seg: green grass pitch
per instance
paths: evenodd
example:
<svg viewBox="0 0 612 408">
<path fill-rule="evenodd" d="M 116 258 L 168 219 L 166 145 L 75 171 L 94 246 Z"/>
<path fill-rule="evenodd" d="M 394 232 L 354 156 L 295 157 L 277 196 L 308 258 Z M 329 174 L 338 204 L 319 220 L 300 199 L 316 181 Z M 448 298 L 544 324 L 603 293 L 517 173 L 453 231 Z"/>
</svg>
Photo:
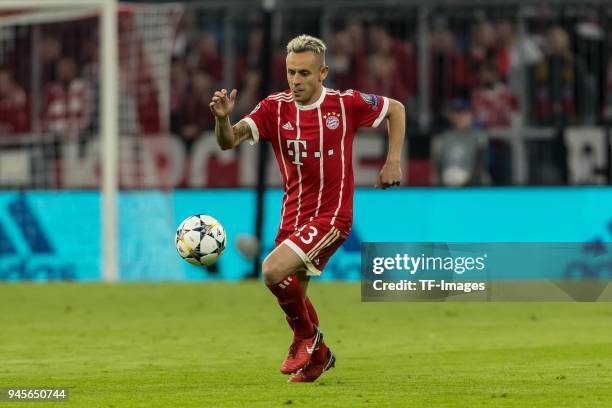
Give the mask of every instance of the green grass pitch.
<svg viewBox="0 0 612 408">
<path fill-rule="evenodd" d="M 0 284 L 0 355 L 0 387 L 69 387 L 71 395 L 68 403 L 0 403 L 0 407 L 54 406 L 65 407 L 393 407 L 587 407 L 612 407 L 612 304 L 598 303 L 360 303 L 359 284 L 313 282 L 308 289 L 320 316 L 326 340 L 338 356 L 337 366 L 313 384 L 286 384 L 278 369 L 290 342 L 290 332 L 272 295 L 259 282 L 178 284 Z"/>
</svg>

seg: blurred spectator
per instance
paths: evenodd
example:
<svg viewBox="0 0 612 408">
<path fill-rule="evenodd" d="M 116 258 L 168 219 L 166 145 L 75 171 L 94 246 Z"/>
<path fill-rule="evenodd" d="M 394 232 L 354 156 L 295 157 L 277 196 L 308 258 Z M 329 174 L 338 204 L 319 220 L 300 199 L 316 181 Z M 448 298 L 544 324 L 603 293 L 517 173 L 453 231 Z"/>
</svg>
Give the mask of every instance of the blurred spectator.
<svg viewBox="0 0 612 408">
<path fill-rule="evenodd" d="M 367 52 L 367 44 L 365 36 L 366 35 L 363 22 L 356 18 L 354 18 L 349 20 L 345 29 L 349 38 L 350 49 L 352 64 L 354 64 L 353 71 L 354 71 L 353 78 L 355 82 L 351 85 L 351 89 L 355 87 L 355 84 L 359 84 L 363 82 L 364 78 L 367 74 L 366 64 Z"/>
<path fill-rule="evenodd" d="M 160 107 L 159 93 L 157 87 L 154 70 L 151 67 L 148 71 L 141 70 L 141 74 L 136 83 L 136 97 L 138 113 L 138 120 L 140 127 L 139 132 L 146 135 L 151 135 L 161 133 L 166 121 L 162 122 Z"/>
<path fill-rule="evenodd" d="M 497 55 L 497 49 L 496 34 L 493 26 L 490 22 L 484 21 L 473 27 L 471 34 L 471 39 L 468 56 L 469 60 L 469 69 L 467 74 L 466 83 L 471 87 L 477 86 L 480 81 L 480 76 L 481 68 L 485 65 L 490 65 L 494 67 L 499 77 L 500 73 L 498 70 Z"/>
<path fill-rule="evenodd" d="M 519 39 L 514 25 L 509 22 L 504 20 L 499 22 L 496 27 L 498 45 L 497 58 L 497 69 L 501 79 L 505 81 L 509 88 L 515 95 L 519 95 L 522 90 L 523 83 L 521 77 L 524 69 L 541 61 L 543 57 L 542 52 L 533 37 L 526 33 Z"/>
<path fill-rule="evenodd" d="M 482 131 L 478 130 L 471 114 L 469 105 L 466 100 L 458 99 L 452 102 L 448 116 L 452 127 L 451 129 L 434 137 L 432 143 L 432 180 L 434 184 L 445 186 L 459 187 L 471 185 L 482 185 L 489 184 L 489 175 L 487 169 L 487 136 Z"/>
<path fill-rule="evenodd" d="M 57 70 L 56 67 L 58 62 L 62 56 L 62 45 L 59 39 L 54 34 L 46 34 L 42 36 L 39 47 L 39 54 L 41 65 L 41 77 L 43 85 L 45 86 L 56 80 L 56 74 Z"/>
<path fill-rule="evenodd" d="M 353 75 L 355 66 L 352 62 L 350 38 L 348 32 L 344 31 L 339 31 L 334 34 L 330 46 L 329 54 L 327 58 L 327 62 L 330 67 L 331 79 L 334 88 L 341 89 L 350 89 L 354 88 L 356 82 Z"/>
<path fill-rule="evenodd" d="M 535 118 L 538 124 L 552 124 L 564 120 L 567 116 L 572 117 L 575 112 L 574 86 L 576 74 L 574 67 L 574 58 L 570 47 L 569 36 L 563 28 L 556 26 L 548 31 L 546 39 L 546 58 L 534 67 L 534 104 Z"/>
<path fill-rule="evenodd" d="M 446 113 L 445 108 L 449 102 L 456 98 L 464 98 L 470 95 L 469 71 L 468 58 L 457 48 L 454 35 L 450 30 L 441 27 L 430 33 L 430 45 L 431 77 L 430 81 L 431 97 L 431 106 L 434 122 L 437 126 L 446 121 Z"/>
<path fill-rule="evenodd" d="M 172 47 L 172 58 L 183 58 L 187 55 L 190 44 L 192 42 L 192 38 L 196 32 L 196 26 L 195 21 L 196 13 L 186 13 L 180 13 L 179 21 L 177 25 L 177 28 Z"/>
<path fill-rule="evenodd" d="M 92 92 L 88 82 L 78 76 L 76 62 L 70 57 L 63 57 L 58 62 L 56 68 L 56 81 L 49 86 L 46 93 L 42 121 L 44 131 L 58 134 L 73 138 L 78 137 L 80 133 L 88 127 L 91 121 L 91 96 Z"/>
<path fill-rule="evenodd" d="M 276 49 L 273 53 L 273 60 L 271 70 L 271 78 L 270 91 L 275 92 L 288 89 L 287 75 L 285 66 L 286 62 L 286 48 L 281 46 L 276 48 Z"/>
<path fill-rule="evenodd" d="M 367 66 L 369 74 L 365 77 L 364 82 L 359 88 L 364 89 L 368 91 L 391 96 L 405 103 L 408 95 L 407 91 L 395 78 L 397 68 L 393 59 L 390 55 L 380 52 L 376 52 L 368 55 L 368 61 Z"/>
<path fill-rule="evenodd" d="M 236 101 L 235 114 L 236 120 L 239 120 L 250 112 L 257 104 L 259 100 L 261 80 L 261 74 L 259 70 L 255 69 L 252 69 L 248 71 L 242 87 L 239 92 L 239 96 Z"/>
<path fill-rule="evenodd" d="M 542 60 L 543 56 L 542 52 L 533 37 L 527 33 L 519 39 L 513 24 L 504 20 L 497 23 L 496 27 L 497 43 L 498 50 L 496 60 L 497 68 L 500 78 L 504 79 L 511 75 L 515 71 L 522 67 L 532 65 Z"/>
<path fill-rule="evenodd" d="M 97 38 L 87 38 L 82 41 L 82 55 L 83 59 L 82 64 L 82 76 L 93 85 L 97 84 L 100 79 L 100 53 L 99 42 Z"/>
<path fill-rule="evenodd" d="M 120 119 L 121 131 L 127 134 L 141 134 L 152 135 L 159 134 L 167 125 L 161 116 L 160 99 L 158 84 L 158 73 L 155 62 L 147 51 L 144 40 L 136 27 L 138 23 L 135 15 L 128 12 L 119 13 L 118 24 L 120 41 L 119 46 L 120 76 Z"/>
<path fill-rule="evenodd" d="M 203 131 L 214 128 L 214 118 L 209 109 L 210 98 L 214 91 L 213 81 L 210 75 L 203 71 L 195 71 L 192 76 L 189 87 L 180 110 L 180 134 L 188 149 L 191 147 Z"/>
<path fill-rule="evenodd" d="M 516 97 L 510 91 L 506 85 L 499 81 L 496 68 L 489 64 L 484 64 L 480 70 L 480 83 L 478 87 L 473 90 L 471 98 L 472 110 L 474 114 L 476 122 L 486 128 L 499 127 L 507 127 L 511 125 L 512 115 L 517 109 Z"/>
<path fill-rule="evenodd" d="M 480 49 L 484 54 L 478 57 L 482 61 L 494 59 L 496 53 L 497 39 L 495 28 L 490 21 L 482 21 L 473 27 L 471 41 L 471 45 Z"/>
<path fill-rule="evenodd" d="M 507 21 L 501 21 L 495 26 L 496 46 L 496 57 L 495 61 L 498 74 L 501 80 L 505 82 L 511 70 L 513 61 L 512 62 L 513 56 L 512 54 L 516 39 L 513 25 Z"/>
<path fill-rule="evenodd" d="M 593 10 L 582 19 L 576 23 L 573 39 L 574 65 L 577 74 L 576 95 L 576 112 L 582 124 L 591 126 L 595 124 L 600 115 L 600 109 L 604 96 L 606 71 L 605 66 L 605 52 L 606 46 L 604 30 L 596 12 Z"/>
<path fill-rule="evenodd" d="M 96 38 L 90 38 L 84 39 L 82 43 L 83 49 L 83 59 L 81 73 L 81 77 L 90 85 L 91 93 L 90 100 L 92 101 L 91 105 L 91 120 L 90 127 L 93 129 L 99 129 L 100 101 L 100 76 L 101 72 L 100 65 L 100 54 L 99 43 Z"/>
<path fill-rule="evenodd" d="M 184 99 L 189 87 L 189 73 L 185 63 L 182 59 L 173 59 L 171 64 L 170 85 L 170 131 L 175 134 L 180 134 L 180 129 L 181 111 Z"/>
<path fill-rule="evenodd" d="M 363 28 L 360 20 L 350 20 L 345 29 L 335 33 L 330 43 L 330 49 L 328 59 L 328 63 L 330 66 L 331 82 L 333 87 L 341 90 L 357 88 L 358 84 L 364 83 L 367 74 L 366 65 L 366 58 L 365 47 L 363 41 Z"/>
<path fill-rule="evenodd" d="M 0 132 L 3 133 L 15 134 L 28 132 L 30 129 L 30 117 L 27 98 L 26 94 L 23 89 L 16 84 L 13 79 L 12 74 L 7 68 L 0 67 Z"/>
<path fill-rule="evenodd" d="M 202 70 L 209 74 L 214 81 L 220 83 L 223 79 L 223 59 L 217 49 L 216 39 L 213 33 L 209 32 L 203 32 L 198 39 L 196 47 L 193 53 L 190 57 L 190 65 L 192 68 Z"/>
<path fill-rule="evenodd" d="M 258 28 L 249 32 L 247 47 L 237 58 L 235 66 L 235 80 L 237 89 L 241 89 L 245 86 L 244 82 L 248 80 L 248 76 L 251 72 L 253 70 L 261 69 L 262 63 L 262 57 L 264 33 L 262 29 Z"/>
<path fill-rule="evenodd" d="M 416 89 L 416 59 L 409 43 L 392 37 L 383 26 L 371 26 L 368 31 L 369 50 L 373 50 L 368 56 L 368 74 L 363 84 L 357 84 L 359 88 L 365 91 L 388 95 L 404 103 L 408 104 L 415 95 Z"/>
</svg>

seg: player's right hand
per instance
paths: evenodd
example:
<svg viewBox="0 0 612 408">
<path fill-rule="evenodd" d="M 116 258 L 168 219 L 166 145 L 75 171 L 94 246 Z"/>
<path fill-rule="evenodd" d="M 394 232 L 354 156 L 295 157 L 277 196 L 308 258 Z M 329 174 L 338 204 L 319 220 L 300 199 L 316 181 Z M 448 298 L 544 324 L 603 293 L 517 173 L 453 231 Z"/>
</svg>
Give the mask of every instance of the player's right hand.
<svg viewBox="0 0 612 408">
<path fill-rule="evenodd" d="M 219 119 L 224 119 L 233 111 L 237 94 L 237 90 L 234 88 L 228 96 L 226 89 L 223 89 L 215 92 L 209 105 L 211 112 Z"/>
</svg>

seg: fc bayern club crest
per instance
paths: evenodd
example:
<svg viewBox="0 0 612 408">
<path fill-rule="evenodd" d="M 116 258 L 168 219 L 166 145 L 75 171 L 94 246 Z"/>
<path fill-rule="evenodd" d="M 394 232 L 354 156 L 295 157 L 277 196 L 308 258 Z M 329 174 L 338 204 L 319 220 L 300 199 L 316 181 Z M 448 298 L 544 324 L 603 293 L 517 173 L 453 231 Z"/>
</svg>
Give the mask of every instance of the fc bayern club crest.
<svg viewBox="0 0 612 408">
<path fill-rule="evenodd" d="M 334 130 L 338 128 L 340 123 L 340 114 L 335 112 L 331 112 L 324 115 L 325 123 L 326 123 L 326 127 L 331 130 Z"/>
</svg>

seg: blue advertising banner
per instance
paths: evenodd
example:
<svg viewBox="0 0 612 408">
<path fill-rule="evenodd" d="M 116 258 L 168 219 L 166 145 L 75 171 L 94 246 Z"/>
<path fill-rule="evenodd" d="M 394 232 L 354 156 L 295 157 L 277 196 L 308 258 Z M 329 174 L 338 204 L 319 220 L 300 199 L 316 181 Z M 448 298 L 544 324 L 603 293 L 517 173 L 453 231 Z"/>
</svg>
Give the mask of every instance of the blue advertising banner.
<svg viewBox="0 0 612 408">
<path fill-rule="evenodd" d="M 360 279 L 360 246 L 362 242 L 569 242 L 597 244 L 612 241 L 612 188 L 516 188 L 488 189 L 399 189 L 386 191 L 363 189 L 356 191 L 353 230 L 344 244 L 330 260 L 320 279 Z M 251 272 L 251 262 L 240 255 L 235 246 L 237 236 L 254 232 L 255 194 L 250 190 L 169 191 L 122 192 L 119 197 L 120 231 L 120 279 L 125 280 L 175 280 L 240 279 Z M 101 280 L 100 199 L 98 192 L 64 192 L 52 191 L 0 192 L 0 280 Z M 227 248 L 217 264 L 205 269 L 192 266 L 181 260 L 174 248 L 174 231 L 183 219 L 194 214 L 209 214 L 221 222 L 227 231 Z M 264 235 L 263 249 L 265 253 L 272 249 L 281 211 L 282 190 L 271 190 L 265 196 Z"/>
<path fill-rule="evenodd" d="M 31 193 L 5 192 L 0 194 L 0 281 L 29 280 L 37 281 L 56 280 L 97 280 L 101 278 L 100 267 L 101 259 L 99 201 L 99 195 L 93 192 L 63 193 L 41 192 Z"/>
</svg>

